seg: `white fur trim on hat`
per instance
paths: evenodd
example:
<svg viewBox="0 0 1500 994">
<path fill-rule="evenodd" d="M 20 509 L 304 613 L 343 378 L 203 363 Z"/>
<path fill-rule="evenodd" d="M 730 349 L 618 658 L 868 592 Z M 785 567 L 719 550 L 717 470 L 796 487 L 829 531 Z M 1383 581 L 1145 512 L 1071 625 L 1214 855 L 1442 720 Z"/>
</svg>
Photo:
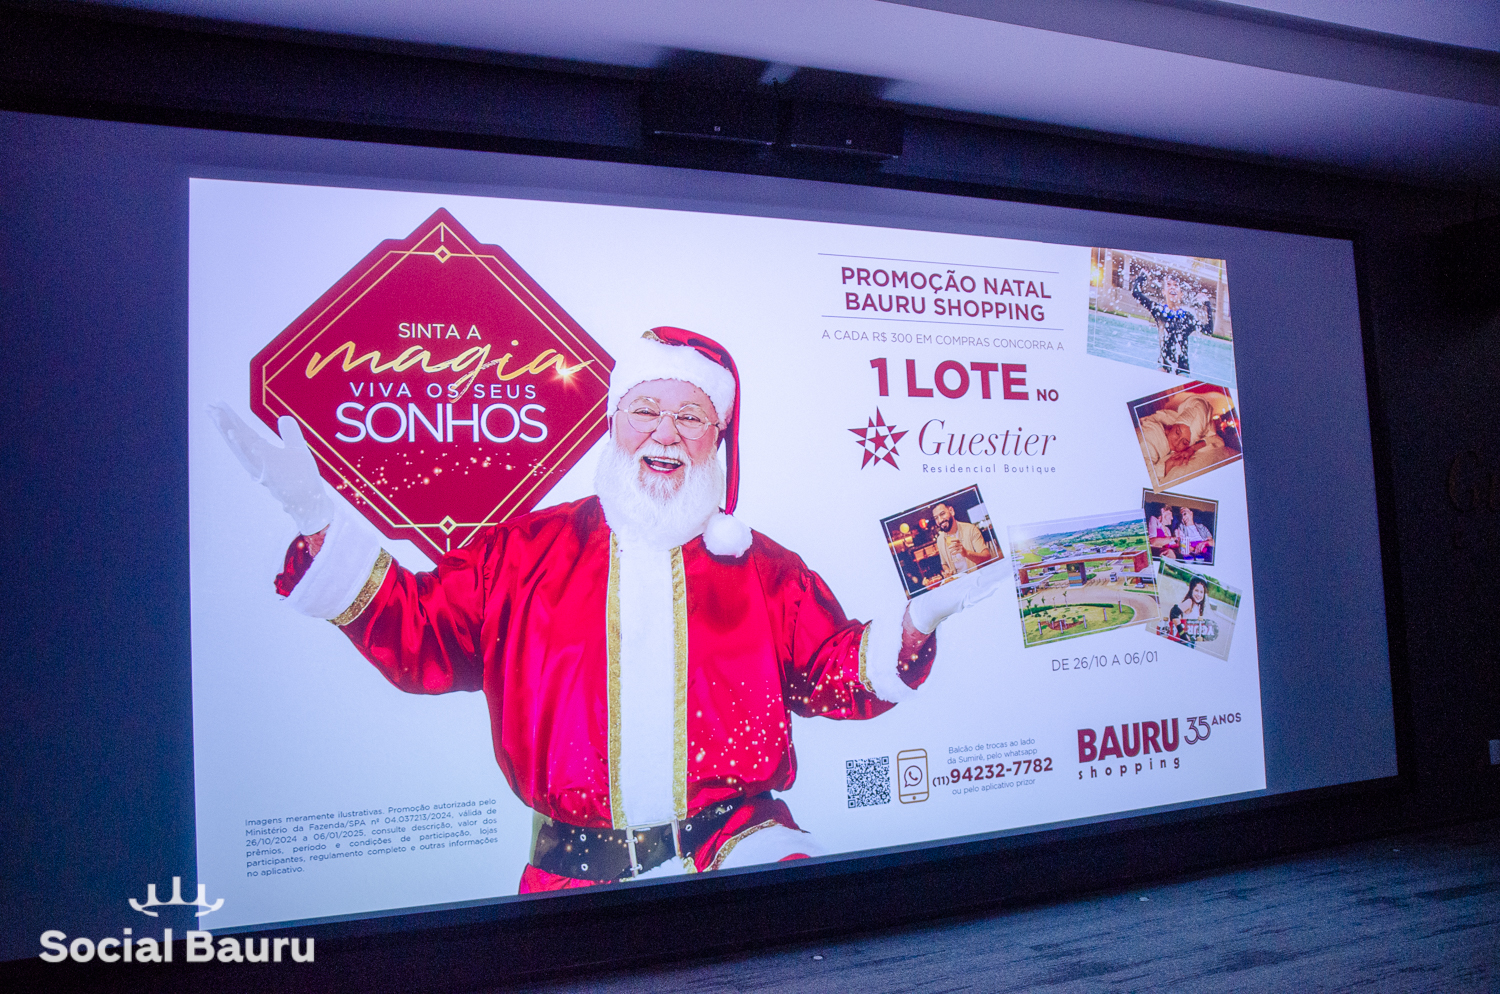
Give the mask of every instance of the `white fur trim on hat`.
<svg viewBox="0 0 1500 994">
<path fill-rule="evenodd" d="M 752 530 L 734 516 L 716 512 L 709 520 L 703 533 L 703 539 L 708 551 L 718 556 L 737 558 L 743 555 L 752 543 Z"/>
<path fill-rule="evenodd" d="M 646 339 L 634 339 L 620 350 L 610 378 L 609 409 L 612 413 L 625 394 L 639 383 L 661 379 L 677 379 L 697 386 L 709 397 L 721 422 L 728 418 L 733 406 L 736 383 L 730 371 L 690 346 L 672 345 Z"/>
</svg>

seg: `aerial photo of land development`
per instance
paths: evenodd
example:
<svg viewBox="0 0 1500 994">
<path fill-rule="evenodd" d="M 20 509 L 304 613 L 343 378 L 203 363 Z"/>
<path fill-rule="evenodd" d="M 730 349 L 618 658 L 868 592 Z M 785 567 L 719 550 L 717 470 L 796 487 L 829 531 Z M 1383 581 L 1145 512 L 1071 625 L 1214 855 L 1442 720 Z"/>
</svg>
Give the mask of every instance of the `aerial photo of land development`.
<svg viewBox="0 0 1500 994">
<path fill-rule="evenodd" d="M 1160 616 L 1157 583 L 1142 510 L 1132 510 L 1009 527 L 1024 642 L 1025 647 L 1157 621 Z"/>
</svg>

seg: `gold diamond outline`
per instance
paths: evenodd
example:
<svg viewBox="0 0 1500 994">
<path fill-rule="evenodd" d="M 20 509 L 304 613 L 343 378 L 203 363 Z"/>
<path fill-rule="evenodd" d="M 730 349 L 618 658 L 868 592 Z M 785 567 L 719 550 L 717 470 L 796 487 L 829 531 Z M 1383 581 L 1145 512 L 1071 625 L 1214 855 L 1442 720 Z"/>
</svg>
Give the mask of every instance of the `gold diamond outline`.
<svg viewBox="0 0 1500 994">
<path fill-rule="evenodd" d="M 452 235 L 463 250 L 449 255 L 476 259 L 505 291 L 519 302 L 540 328 L 564 345 L 571 339 L 577 346 L 574 354 L 586 354 L 594 360 L 584 366 L 607 392 L 537 462 L 548 462 L 566 445 L 560 459 L 570 458 L 592 431 L 595 417 L 604 417 L 601 408 L 607 401 L 608 379 L 601 360 L 609 354 L 600 346 L 603 356 L 584 345 L 583 341 L 494 254 L 477 252 L 442 220 L 410 249 L 392 250 L 366 268 L 359 279 L 292 334 L 289 340 L 261 365 L 262 404 L 269 410 L 272 397 L 286 413 L 293 414 L 323 447 L 343 464 L 343 470 L 322 452 L 315 453 L 326 466 L 386 521 L 388 526 L 396 530 L 414 529 L 436 549 L 439 545 L 424 533 L 437 523 L 415 523 L 398 505 L 303 419 L 271 385 L 306 349 L 329 331 L 359 302 L 412 255 L 436 255 L 436 251 L 421 250 L 437 234 L 441 248 L 446 249 L 445 235 Z M 508 504 L 512 513 L 556 472 L 556 462 L 539 477 L 527 472 L 462 539 L 466 542 L 481 528 L 494 524 L 497 513 Z M 308 338 L 307 333 L 351 294 L 355 295 Z M 290 349 L 293 356 L 270 373 L 267 368 Z M 518 291 L 523 290 L 547 316 L 538 313 Z M 529 476 L 534 483 L 517 497 Z M 508 279 L 501 278 L 490 266 L 498 267 Z M 384 503 L 384 509 L 370 497 L 374 496 Z"/>
<path fill-rule="evenodd" d="M 436 255 L 435 251 L 422 250 L 421 246 L 429 242 L 433 234 L 439 235 L 440 247 L 446 247 L 444 235 L 451 234 L 464 251 L 450 254 L 474 259 L 543 327 L 565 343 L 568 338 L 574 341 L 576 354 L 588 354 L 594 362 L 584 367 L 608 390 L 608 378 L 599 371 L 603 357 L 584 345 L 583 341 L 494 254 L 477 252 L 444 222 L 439 222 L 435 228 L 409 249 L 390 250 L 380 260 L 368 267 L 359 279 L 292 334 L 291 339 L 262 365 L 263 380 L 267 382 L 282 374 L 307 348 L 316 342 L 403 262 L 412 255 Z M 264 370 L 292 346 L 297 346 L 291 359 L 268 374 Z M 354 297 L 315 331 L 313 327 L 352 292 Z M 547 315 L 544 319 L 517 290 L 522 290 Z M 509 277 L 508 281 L 502 278 L 489 266 L 491 262 Z M 310 330 L 313 334 L 305 341 L 297 341 Z M 361 283 L 370 282 L 361 290 Z"/>
</svg>

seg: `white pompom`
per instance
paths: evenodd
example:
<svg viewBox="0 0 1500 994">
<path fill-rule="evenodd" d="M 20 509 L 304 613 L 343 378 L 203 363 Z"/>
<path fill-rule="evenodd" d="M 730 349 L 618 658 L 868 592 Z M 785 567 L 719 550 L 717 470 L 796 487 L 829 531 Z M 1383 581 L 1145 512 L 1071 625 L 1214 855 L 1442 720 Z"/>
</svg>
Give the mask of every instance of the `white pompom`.
<svg viewBox="0 0 1500 994">
<path fill-rule="evenodd" d="M 710 519 L 703 534 L 705 545 L 709 551 L 715 555 L 736 558 L 743 555 L 752 543 L 752 531 L 737 518 L 717 511 Z"/>
</svg>

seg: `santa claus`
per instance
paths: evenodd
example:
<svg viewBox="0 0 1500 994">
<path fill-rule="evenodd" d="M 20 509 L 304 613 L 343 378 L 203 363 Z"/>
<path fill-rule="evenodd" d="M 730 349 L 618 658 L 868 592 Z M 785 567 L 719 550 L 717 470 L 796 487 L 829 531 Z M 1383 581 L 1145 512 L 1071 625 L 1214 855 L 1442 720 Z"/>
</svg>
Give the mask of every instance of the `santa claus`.
<svg viewBox="0 0 1500 994">
<path fill-rule="evenodd" d="M 629 344 L 610 377 L 611 420 L 595 478 L 596 496 L 531 512 L 489 528 L 424 574 L 406 570 L 381 548 L 373 529 L 329 496 L 294 418 L 280 419 L 281 447 L 266 441 L 222 404 L 212 408 L 214 420 L 242 464 L 280 500 L 300 528 L 276 587 L 291 608 L 333 622 L 397 689 L 420 694 L 483 690 L 488 701 L 496 761 L 515 794 L 536 813 L 533 849 L 518 888 L 523 893 L 774 862 L 823 852 L 773 793 L 791 789 L 796 775 L 791 716 L 872 719 L 913 694 L 932 668 L 939 622 L 994 590 L 1000 571 L 983 570 L 920 596 L 902 612 L 864 622 L 849 619 L 825 583 L 794 554 L 734 519 L 738 487 L 739 381 L 733 359 L 716 341 L 680 329 L 658 328 Z"/>
</svg>

